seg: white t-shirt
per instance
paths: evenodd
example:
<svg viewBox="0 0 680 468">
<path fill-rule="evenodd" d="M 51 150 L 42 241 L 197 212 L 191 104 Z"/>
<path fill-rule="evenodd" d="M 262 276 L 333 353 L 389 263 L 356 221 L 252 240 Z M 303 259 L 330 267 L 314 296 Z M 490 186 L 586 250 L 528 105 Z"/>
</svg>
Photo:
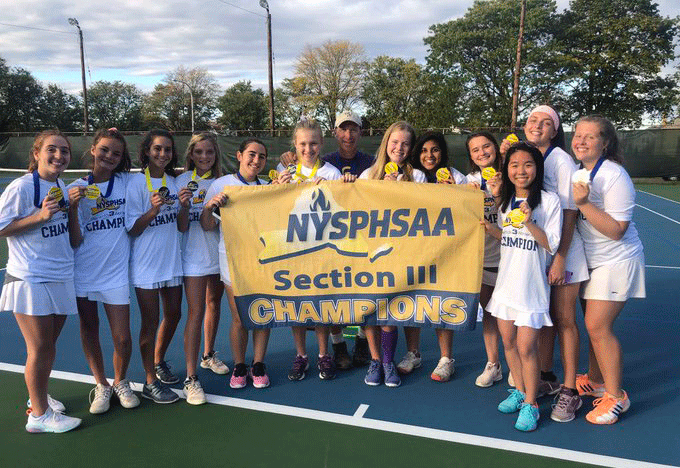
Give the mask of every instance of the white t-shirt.
<svg viewBox="0 0 680 468">
<path fill-rule="evenodd" d="M 486 309 L 493 314 L 496 309 L 505 306 L 526 314 L 549 314 L 550 291 L 546 271 L 550 256 L 555 253 L 559 245 L 561 232 L 562 214 L 558 196 L 551 192 L 541 191 L 541 202 L 532 212 L 532 221 L 545 232 L 550 248 L 550 253 L 541 247 L 526 227 L 516 228 L 511 225 L 503 227 L 503 221 L 511 210 L 511 206 L 499 214 L 498 224 L 502 229 L 501 252 L 498 276 L 492 297 Z"/>
<path fill-rule="evenodd" d="M 74 264 L 74 256 L 68 232 L 68 221 L 67 204 L 64 204 L 64 209 L 55 213 L 49 220 L 19 234 L 7 237 L 9 254 L 6 270 L 7 274 L 31 283 L 48 282 L 64 282 L 73 280 Z M 40 210 L 34 203 L 35 191 L 33 174 L 29 173 L 12 181 L 0 196 L 0 229 L 4 229 L 13 221 L 27 217 Z M 59 186 L 64 193 L 64 200 L 69 199 L 64 182 L 54 183 L 38 178 L 39 189 L 38 204 L 42 206 L 42 202 L 52 187 Z"/>
<path fill-rule="evenodd" d="M 485 237 L 484 262 L 484 268 L 494 268 L 498 267 L 500 259 L 500 241 L 486 232 Z M 493 196 L 487 187 L 484 191 L 484 217 L 486 221 L 493 225 L 498 224 L 498 210 Z M 468 174 L 464 183 L 476 183 L 482 186 L 482 177 L 479 171 Z"/>
<path fill-rule="evenodd" d="M 466 176 L 462 173 L 456 169 L 452 167 L 449 167 L 449 170 L 452 176 L 453 181 L 458 185 L 462 184 L 466 184 L 468 182 Z"/>
<path fill-rule="evenodd" d="M 108 181 L 96 184 L 101 192 L 101 200 L 96 200 L 84 198 L 79 202 L 78 215 L 83 242 L 75 251 L 75 270 L 74 275 L 76 291 L 80 294 L 115 289 L 129 284 L 128 268 L 130 248 L 130 241 L 125 224 L 126 189 L 131 173 L 118 173 Z M 88 186 L 88 179 L 78 179 L 69 186 Z M 113 183 L 109 197 L 105 198 L 111 183 Z"/>
<path fill-rule="evenodd" d="M 200 276 L 219 273 L 218 245 L 219 235 L 218 230 L 204 231 L 200 224 L 200 218 L 206 199 L 208 189 L 215 179 L 211 178 L 203 179 L 197 175 L 194 180 L 198 183 L 198 189 L 192 195 L 189 219 L 189 230 L 183 233 L 181 247 L 183 272 L 185 276 Z M 193 171 L 187 171 L 176 178 L 176 185 L 179 191 L 192 180 Z"/>
<path fill-rule="evenodd" d="M 412 172 L 413 182 L 420 183 L 427 183 L 427 179 L 424 173 L 418 169 L 413 168 Z M 370 178 L 370 174 L 371 168 L 369 168 L 362 172 L 358 179 L 366 180 Z"/>
<path fill-rule="evenodd" d="M 210 186 L 206 194 L 206 200 L 209 200 L 222 191 L 227 186 L 234 186 L 245 185 L 235 174 L 230 174 L 216 179 Z M 219 238 L 218 244 L 219 262 L 224 262 L 223 265 L 227 268 L 222 268 L 226 271 L 228 271 L 228 267 L 226 263 L 226 250 L 219 220 L 218 218 L 218 226 L 215 231 Z M 260 185 L 267 185 L 267 182 L 258 178 Z M 247 183 L 249 185 L 258 185 L 256 181 Z"/>
<path fill-rule="evenodd" d="M 336 167 L 329 163 L 323 163 L 323 165 L 318 168 L 315 177 L 319 177 L 328 180 L 337 180 L 343 177 L 340 172 Z M 312 169 L 308 168 L 302 164 L 299 169 L 303 176 L 309 177 L 311 175 Z M 281 172 L 287 170 L 280 162 L 277 167 L 277 171 Z M 312 182 L 314 179 L 308 179 L 304 182 Z M 293 177 L 292 182 L 296 182 L 297 178 Z"/>
<path fill-rule="evenodd" d="M 544 172 L 543 189 L 550 192 L 556 193 L 559 197 L 561 206 L 563 210 L 567 209 L 576 210 L 576 206 L 573 200 L 571 176 L 578 169 L 570 155 L 560 148 L 555 146 L 544 160 Z"/>
<path fill-rule="evenodd" d="M 617 221 L 628 221 L 629 225 L 623 237 L 619 241 L 608 238 L 598 231 L 579 212 L 578 228 L 584 243 L 588 268 L 592 269 L 603 265 L 616 263 L 634 258 L 641 254 L 643 249 L 635 224 L 632 220 L 635 203 L 635 189 L 631 179 L 622 166 L 610 160 L 605 160 L 590 184 L 589 202 L 604 211 Z"/>
<path fill-rule="evenodd" d="M 153 219 L 139 236 L 131 238 L 130 265 L 130 281 L 133 286 L 143 285 L 170 280 L 175 277 L 183 277 L 180 249 L 180 233 L 177 227 L 177 217 L 179 204 L 178 193 L 174 177 L 166 175 L 166 185 L 169 190 L 168 201 L 162 206 L 158 215 Z M 151 193 L 148 189 L 145 174 L 142 172 L 131 175 L 126 192 L 125 225 L 128 231 L 132 228 L 137 220 L 151 208 Z M 151 178 L 152 189 L 157 190 L 162 186 L 162 178 Z"/>
</svg>

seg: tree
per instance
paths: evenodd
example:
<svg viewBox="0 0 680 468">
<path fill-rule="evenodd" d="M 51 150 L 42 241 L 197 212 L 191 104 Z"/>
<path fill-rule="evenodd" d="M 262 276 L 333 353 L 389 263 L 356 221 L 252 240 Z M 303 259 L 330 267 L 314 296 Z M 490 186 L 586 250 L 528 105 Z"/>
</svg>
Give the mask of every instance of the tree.
<svg viewBox="0 0 680 468">
<path fill-rule="evenodd" d="M 40 108 L 43 89 L 37 80 L 26 70 L 19 68 L 9 69 L 3 59 L 0 63 L 0 132 L 30 132 L 40 128 Z"/>
<path fill-rule="evenodd" d="M 564 103 L 563 113 L 572 118 L 593 113 L 603 114 L 619 125 L 638 126 L 645 114 L 658 117 L 671 111 L 677 81 L 672 77 L 662 77 L 659 73 L 662 67 L 674 59 L 674 38 L 678 33 L 678 27 L 674 19 L 661 17 L 657 4 L 647 0 L 609 0 L 605 2 L 594 2 L 586 0 L 572 0 L 563 20 L 565 27 L 560 41 L 562 54 L 568 58 L 568 80 L 565 84 L 567 98 Z"/>
<path fill-rule="evenodd" d="M 160 125 L 172 130 L 186 130 L 191 128 L 191 104 L 189 88 L 193 94 L 195 129 L 202 130 L 210 128 L 210 122 L 214 119 L 219 95 L 219 87 L 215 78 L 206 70 L 202 68 L 187 69 L 181 66 L 164 77 L 163 84 L 158 84 L 150 94 L 144 100 L 143 109 L 145 122 L 149 125 Z"/>
<path fill-rule="evenodd" d="M 39 123 L 40 128 L 57 128 L 65 132 L 75 132 L 82 128 L 83 111 L 81 103 L 77 97 L 66 92 L 58 86 L 54 84 L 50 84 L 47 88 L 42 89 L 38 114 Z"/>
<path fill-rule="evenodd" d="M 513 78 L 521 4 L 515 0 L 477 0 L 463 17 L 446 23 L 430 26 L 431 36 L 425 38 L 424 42 L 429 48 L 427 59 L 428 70 L 432 73 L 436 82 L 460 89 L 461 115 L 465 115 L 464 126 L 508 126 L 511 120 Z M 523 67 L 520 82 L 519 109 L 523 110 L 539 102 L 550 102 L 558 92 L 557 85 L 562 77 L 562 58 L 554 52 L 554 36 L 558 32 L 559 24 L 555 1 L 528 0 L 525 23 L 524 46 L 522 58 Z"/>
<path fill-rule="evenodd" d="M 307 45 L 297 60 L 295 66 L 295 78 L 289 83 L 297 101 L 305 107 L 318 109 L 321 119 L 332 129 L 335 125 L 335 118 L 337 113 L 349 109 L 360 99 L 364 65 L 363 58 L 364 50 L 362 45 L 343 40 L 337 41 L 328 40 L 319 47 L 312 47 Z"/>
<path fill-rule="evenodd" d="M 143 128 L 142 107 L 144 94 L 137 86 L 119 81 L 97 81 L 90 86 L 88 90 L 89 118 L 94 129 L 115 127 L 121 130 L 139 130 Z"/>
<path fill-rule="evenodd" d="M 218 105 L 218 110 L 223 114 L 217 121 L 228 129 L 233 130 L 259 130 L 268 127 L 268 102 L 264 93 L 261 89 L 253 89 L 250 81 L 240 81 L 235 84 L 226 90 L 223 96 L 219 98 Z"/>
</svg>

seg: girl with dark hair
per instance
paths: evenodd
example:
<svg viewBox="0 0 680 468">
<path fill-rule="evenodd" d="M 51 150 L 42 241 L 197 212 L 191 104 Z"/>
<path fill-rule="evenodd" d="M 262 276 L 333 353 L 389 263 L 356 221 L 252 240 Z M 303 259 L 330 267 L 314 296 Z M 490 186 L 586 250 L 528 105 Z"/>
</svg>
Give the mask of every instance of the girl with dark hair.
<svg viewBox="0 0 680 468">
<path fill-rule="evenodd" d="M 494 196 L 499 198 L 499 225 L 493 225 L 486 220 L 482 221 L 487 231 L 501 241 L 501 256 L 497 281 L 493 294 L 486 308 L 496 318 L 503 341 L 505 355 L 516 385 L 510 396 L 499 404 L 498 409 L 505 414 L 520 411 L 515 426 L 518 430 L 529 431 L 536 429 L 539 414 L 536 402 L 539 380 L 539 366 L 538 343 L 540 328 L 552 325 L 549 313 L 549 288 L 546 271 L 550 256 L 556 251 L 560 239 L 561 219 L 559 199 L 555 193 L 543 191 L 543 158 L 541 152 L 533 146 L 525 143 L 518 143 L 509 149 L 504 164 L 500 186 L 497 178 L 488 182 Z"/>
<path fill-rule="evenodd" d="M 141 313 L 140 348 L 144 368 L 146 375 L 142 396 L 158 403 L 173 403 L 180 398 L 165 385 L 178 383 L 179 379 L 172 373 L 165 360 L 165 354 L 173 337 L 181 316 L 182 280 L 183 276 L 180 249 L 181 238 L 177 223 L 179 204 L 174 168 L 178 162 L 173 136 L 165 130 L 156 129 L 149 131 L 140 145 L 139 158 L 142 172 L 131 176 L 126 192 L 125 224 L 131 239 L 130 280 L 135 290 Z M 159 297 L 163 304 L 163 320 L 159 324 L 160 304 Z"/>
<path fill-rule="evenodd" d="M 108 411 L 111 397 L 115 393 L 124 408 L 133 408 L 139 405 L 139 399 L 132 391 L 126 375 L 132 352 L 129 305 L 130 295 L 128 270 L 130 247 L 130 241 L 125 226 L 126 189 L 130 174 L 131 160 L 124 137 L 116 128 L 98 130 L 89 152 L 93 159 L 92 170 L 88 176 L 73 182 L 69 187 L 69 197 L 72 210 L 69 222 L 70 243 L 75 250 L 75 286 L 80 324 L 81 339 L 84 353 L 97 385 L 91 393 L 90 413 L 97 414 Z M 114 347 L 113 362 L 114 374 L 113 387 L 109 384 L 105 370 L 99 336 L 98 302 L 102 302 L 110 326 Z"/>
<path fill-rule="evenodd" d="M 576 373 L 579 351 L 579 333 L 575 318 L 576 314 L 576 304 L 581 283 L 588 278 L 583 242 L 579 233 L 575 229 L 577 212 L 571 189 L 571 178 L 577 167 L 564 148 L 564 134 L 559 116 L 555 110 L 549 106 L 543 105 L 532 109 L 524 129 L 528 141 L 540 149 L 544 158 L 544 189 L 559 195 L 563 218 L 560 245 L 549 267 L 548 280 L 551 285 L 551 315 L 556 327 L 547 328 L 541 332 L 540 348 L 541 364 L 541 384 L 539 390 L 539 396 L 558 393 L 551 418 L 559 422 L 567 422 L 574 419 L 576 410 L 581 404 L 576 387 Z M 561 387 L 557 378 L 552 371 L 554 344 L 556 332 L 559 337 L 564 373 L 564 383 Z"/>
<path fill-rule="evenodd" d="M 420 136 L 415 143 L 412 153 L 412 162 L 413 168 L 422 171 L 425 175 L 428 183 L 465 184 L 466 180 L 465 176 L 457 170 L 449 165 L 448 148 L 447 143 L 443 134 L 439 132 L 429 131 Z M 437 178 L 437 171 L 441 168 L 445 168 L 449 171 L 448 178 Z"/>
</svg>

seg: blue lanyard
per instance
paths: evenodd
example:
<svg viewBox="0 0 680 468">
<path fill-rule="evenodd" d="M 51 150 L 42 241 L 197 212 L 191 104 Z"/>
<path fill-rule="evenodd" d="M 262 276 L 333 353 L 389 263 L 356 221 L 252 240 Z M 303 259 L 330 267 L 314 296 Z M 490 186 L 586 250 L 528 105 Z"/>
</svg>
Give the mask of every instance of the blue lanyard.
<svg viewBox="0 0 680 468">
<path fill-rule="evenodd" d="M 236 174 L 240 181 L 245 185 L 250 185 L 240 173 L 240 172 L 237 171 Z M 256 185 L 261 185 L 261 183 L 258 177 L 255 178 Z"/>
<path fill-rule="evenodd" d="M 606 158 L 603 156 L 601 156 L 590 173 L 590 179 L 591 183 L 593 181 L 595 176 L 599 170 Z M 581 163 L 579 168 L 584 168 L 583 163 Z"/>
<path fill-rule="evenodd" d="M 555 148 L 555 146 L 550 146 L 546 151 L 545 155 L 544 156 L 544 160 L 546 160 L 551 153 Z"/>
<path fill-rule="evenodd" d="M 481 183 L 480 187 L 482 191 L 483 190 L 486 191 L 487 183 L 486 184 L 486 180 L 481 174 L 481 170 L 480 173 Z"/>
<path fill-rule="evenodd" d="M 37 208 L 41 208 L 42 198 L 41 200 L 40 189 L 39 174 L 37 170 L 34 170 L 32 174 L 33 174 L 34 191 L 34 206 Z M 59 202 L 59 206 L 64 206 L 66 202 L 65 201 L 66 194 L 63 194 L 62 198 Z M 57 177 L 56 184 L 58 188 L 62 188 L 59 185 L 59 180 Z"/>
<path fill-rule="evenodd" d="M 511 200 L 511 209 L 516 209 L 520 208 L 521 202 L 522 201 L 516 201 L 515 195 L 514 194 Z"/>
<path fill-rule="evenodd" d="M 115 174 L 112 174 L 109 180 L 107 189 L 106 194 L 102 197 L 107 200 L 110 196 L 112 192 L 113 186 L 114 186 Z M 92 173 L 89 173 L 87 177 L 88 185 L 92 185 L 94 184 L 93 175 Z"/>
</svg>

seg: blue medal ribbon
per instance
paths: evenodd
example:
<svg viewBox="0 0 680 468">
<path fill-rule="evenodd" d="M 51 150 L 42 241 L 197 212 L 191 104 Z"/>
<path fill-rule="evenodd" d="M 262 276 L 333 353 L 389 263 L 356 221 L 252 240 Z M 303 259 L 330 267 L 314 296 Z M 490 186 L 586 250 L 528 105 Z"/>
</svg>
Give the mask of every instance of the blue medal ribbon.
<svg viewBox="0 0 680 468">
<path fill-rule="evenodd" d="M 114 186 L 115 174 L 112 174 L 108 182 L 106 193 L 103 197 L 104 199 L 108 199 L 110 196 L 112 192 L 113 186 Z M 94 181 L 93 174 L 90 172 L 87 177 L 88 186 L 89 185 L 93 185 Z"/>
<path fill-rule="evenodd" d="M 544 155 L 544 159 L 545 161 L 553 150 L 554 150 L 555 146 L 550 146 L 546 151 Z"/>
<path fill-rule="evenodd" d="M 245 185 L 250 185 L 242 175 L 237 170 L 236 174 L 240 181 Z M 255 178 L 256 185 L 261 185 L 261 183 L 258 177 Z"/>
<path fill-rule="evenodd" d="M 590 173 L 590 181 L 593 182 L 595 176 L 599 170 L 601 166 L 605 160 L 605 156 L 601 156 L 598 160 L 593 168 Z M 582 162 L 580 165 L 581 170 L 584 166 Z"/>
<path fill-rule="evenodd" d="M 33 173 L 34 193 L 34 206 L 37 208 L 41 208 L 41 203 L 42 203 L 40 191 L 40 184 L 39 179 L 40 179 L 38 171 L 34 169 Z M 62 207 L 66 205 L 66 198 L 67 194 L 65 194 L 62 188 L 62 198 L 59 202 L 59 206 Z M 59 184 L 59 180 L 57 177 L 56 182 L 57 187 L 61 189 Z"/>
<path fill-rule="evenodd" d="M 511 209 L 516 209 L 520 208 L 521 202 L 525 200 L 516 201 L 516 199 L 514 195 L 513 196 L 511 200 Z"/>
</svg>

